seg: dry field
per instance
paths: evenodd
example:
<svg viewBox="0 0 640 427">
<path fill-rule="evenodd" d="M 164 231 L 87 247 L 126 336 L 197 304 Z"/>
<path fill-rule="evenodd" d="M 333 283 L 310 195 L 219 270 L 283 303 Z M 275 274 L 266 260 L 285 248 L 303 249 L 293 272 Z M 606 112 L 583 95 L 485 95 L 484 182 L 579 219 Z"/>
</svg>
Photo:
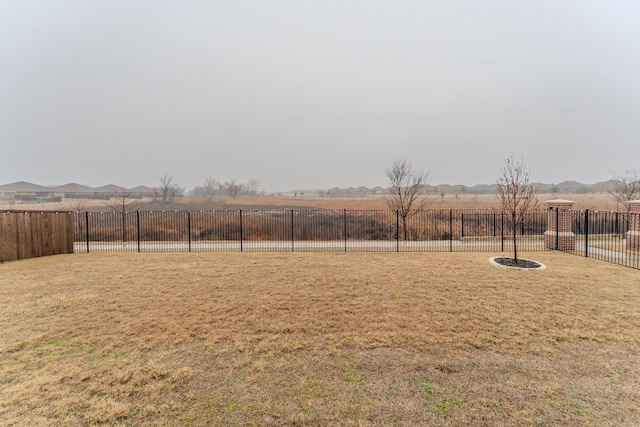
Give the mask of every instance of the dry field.
<svg viewBox="0 0 640 427">
<path fill-rule="evenodd" d="M 277 196 L 251 197 L 241 197 L 234 200 L 227 197 L 215 197 L 207 201 L 203 198 L 195 197 L 187 197 L 180 199 L 177 204 L 188 210 L 190 205 L 195 208 L 206 208 L 210 206 L 218 208 L 245 209 L 266 207 L 271 208 L 293 208 L 298 207 L 308 209 L 352 209 L 356 210 L 381 209 L 389 209 L 385 194 L 356 196 L 351 195 L 343 196 L 306 194 L 302 196 L 281 195 Z M 458 193 L 441 196 L 436 194 L 429 195 L 428 209 L 475 209 L 500 208 L 495 194 L 464 194 Z M 556 199 L 568 199 L 575 202 L 574 209 L 618 210 L 608 193 L 574 194 L 542 194 L 537 195 L 542 208 L 545 201 Z"/>
<path fill-rule="evenodd" d="M 130 210 L 156 210 L 160 209 L 181 210 L 214 209 L 287 209 L 291 208 L 312 209 L 342 209 L 363 210 L 388 209 L 385 195 L 350 196 L 325 196 L 309 194 L 296 196 L 284 195 L 262 196 L 258 197 L 246 196 L 233 199 L 229 197 L 217 196 L 210 198 L 191 196 L 184 197 L 169 205 L 153 204 L 150 199 L 138 200 L 133 200 Z M 429 209 L 475 209 L 498 208 L 496 196 L 491 194 L 447 194 L 443 196 L 432 194 L 429 198 Z M 0 204 L 0 209 L 31 210 L 69 210 L 112 211 L 113 207 L 107 202 L 103 200 L 88 200 L 64 199 L 59 203 L 13 204 Z M 576 202 L 573 209 L 593 209 L 609 211 L 618 210 L 607 193 L 594 193 L 592 194 L 538 194 L 538 198 L 543 208 L 545 201 L 555 199 L 568 199 Z"/>
<path fill-rule="evenodd" d="M 548 265 L 544 272 L 508 271 L 489 266 L 487 253 L 335 253 L 109 254 L 65 255 L 0 264 L 0 425 L 147 425 L 192 426 L 215 425 L 262 425 L 597 426 L 639 426 L 640 417 L 640 271 L 555 252 L 524 254 Z"/>
<path fill-rule="evenodd" d="M 226 197 L 214 197 L 208 200 L 200 197 L 187 197 L 179 199 L 175 204 L 177 209 L 225 209 L 297 208 L 312 209 L 349 209 L 358 210 L 389 209 L 385 195 L 343 196 L 312 195 L 294 196 L 289 195 L 254 197 L 249 196 L 233 199 Z M 447 194 L 443 197 L 431 194 L 429 198 L 428 209 L 474 209 L 499 208 L 495 194 Z M 575 202 L 574 209 L 618 210 L 607 193 L 595 193 L 593 194 L 538 194 L 538 199 L 544 208 L 544 201 L 556 199 L 569 199 Z"/>
</svg>

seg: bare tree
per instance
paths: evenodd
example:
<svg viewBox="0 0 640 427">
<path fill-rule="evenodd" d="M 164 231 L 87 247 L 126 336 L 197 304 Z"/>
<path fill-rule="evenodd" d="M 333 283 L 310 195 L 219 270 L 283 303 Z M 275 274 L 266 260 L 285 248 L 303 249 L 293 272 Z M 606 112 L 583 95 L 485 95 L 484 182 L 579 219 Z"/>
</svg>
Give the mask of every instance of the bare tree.
<svg viewBox="0 0 640 427">
<path fill-rule="evenodd" d="M 84 199 L 77 197 L 73 199 L 72 208 L 75 212 L 82 212 L 87 211 L 87 201 Z"/>
<path fill-rule="evenodd" d="M 113 211 L 118 213 L 121 217 L 122 239 L 122 243 L 126 242 L 126 220 L 127 212 L 134 208 L 133 203 L 131 199 L 131 193 L 123 188 L 117 195 L 116 197 L 112 197 L 107 204 Z"/>
<path fill-rule="evenodd" d="M 118 212 L 126 212 L 132 210 L 134 206 L 134 202 L 131 198 L 131 193 L 124 188 L 114 197 L 110 198 L 107 204 L 113 211 Z"/>
<path fill-rule="evenodd" d="M 154 189 L 153 193 L 153 197 L 155 202 L 161 202 L 166 204 L 171 203 L 175 200 L 176 197 L 182 196 L 184 192 L 184 188 L 178 185 L 172 183 L 173 181 L 173 176 L 164 174 L 159 178 L 161 185 L 160 187 Z"/>
<path fill-rule="evenodd" d="M 617 209 L 620 210 L 622 205 L 625 210 L 629 211 L 630 207 L 628 203 L 630 201 L 640 199 L 640 170 L 628 170 L 622 173 L 615 173 L 614 175 L 612 187 L 607 190 L 613 200 L 615 201 Z"/>
<path fill-rule="evenodd" d="M 204 195 L 208 198 L 209 198 L 215 194 L 216 190 L 220 187 L 220 183 L 215 179 L 211 177 L 206 177 L 205 180 L 203 188 L 204 190 Z"/>
<path fill-rule="evenodd" d="M 246 187 L 244 184 L 240 183 L 235 179 L 225 182 L 224 185 L 225 192 L 233 199 L 235 199 L 246 191 Z"/>
<path fill-rule="evenodd" d="M 429 204 L 429 199 L 425 192 L 425 187 L 428 183 L 431 175 L 427 172 L 416 172 L 412 170 L 412 165 L 405 160 L 396 160 L 389 169 L 386 170 L 386 175 L 389 180 L 390 184 L 388 191 L 387 204 L 389 208 L 397 211 L 402 221 L 403 239 L 407 240 L 408 235 L 407 224 L 407 220 L 410 215 L 417 210 L 423 209 Z"/>
<path fill-rule="evenodd" d="M 193 191 L 193 194 L 197 196 L 204 196 L 208 200 L 219 190 L 222 185 L 219 181 L 211 177 L 206 177 L 203 186 L 196 186 Z"/>
<path fill-rule="evenodd" d="M 246 190 L 247 194 L 251 195 L 252 196 L 256 196 L 260 193 L 260 189 L 261 185 L 260 182 L 254 179 L 249 179 L 249 180 L 245 185 Z"/>
<path fill-rule="evenodd" d="M 513 261 L 516 266 L 518 262 L 517 245 L 517 230 L 523 225 L 530 210 L 535 209 L 538 205 L 534 187 L 529 182 L 529 173 L 523 160 L 515 161 L 512 156 L 504 159 L 504 166 L 501 171 L 502 175 L 497 179 L 498 200 L 503 210 L 507 215 L 510 221 L 512 229 L 513 247 Z"/>
<path fill-rule="evenodd" d="M 82 213 L 86 213 L 88 210 L 86 199 L 76 198 L 72 201 L 71 207 L 76 213 L 76 218 Z M 87 226 L 86 221 L 79 221 L 77 222 L 80 234 L 86 236 Z M 10 208 L 11 210 L 11 205 Z"/>
</svg>

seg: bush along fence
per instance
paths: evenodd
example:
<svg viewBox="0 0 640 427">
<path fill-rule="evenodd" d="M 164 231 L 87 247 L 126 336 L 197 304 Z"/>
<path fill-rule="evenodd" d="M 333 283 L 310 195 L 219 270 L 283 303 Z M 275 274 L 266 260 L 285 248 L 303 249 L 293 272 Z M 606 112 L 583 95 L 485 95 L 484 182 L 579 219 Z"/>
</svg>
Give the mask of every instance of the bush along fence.
<svg viewBox="0 0 640 427">
<path fill-rule="evenodd" d="M 74 253 L 74 216 L 72 212 L 58 212 L 46 211 L 42 212 L 6 211 L 0 213 L 0 262 L 17 260 L 50 255 Z"/>
<path fill-rule="evenodd" d="M 509 253 L 512 249 L 510 217 L 499 210 L 461 210 L 451 209 L 414 211 L 408 216 L 405 227 L 398 211 L 386 210 L 294 210 L 170 211 L 80 212 L 75 217 L 75 251 L 84 253 L 120 251 L 142 252 L 285 251 L 359 251 L 413 252 L 424 251 L 461 252 L 468 251 Z M 572 201 L 547 201 L 547 208 L 529 212 L 526 221 L 516 230 L 518 251 L 558 250 L 640 269 L 640 203 L 629 212 L 572 211 Z"/>
</svg>

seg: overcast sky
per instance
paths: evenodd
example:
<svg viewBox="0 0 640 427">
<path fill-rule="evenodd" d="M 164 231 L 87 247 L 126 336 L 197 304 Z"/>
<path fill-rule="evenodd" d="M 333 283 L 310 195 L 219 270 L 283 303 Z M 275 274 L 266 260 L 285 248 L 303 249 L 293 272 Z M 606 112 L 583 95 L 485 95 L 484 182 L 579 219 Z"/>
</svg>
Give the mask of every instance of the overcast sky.
<svg viewBox="0 0 640 427">
<path fill-rule="evenodd" d="M 494 184 L 506 155 L 525 159 L 533 181 L 551 183 L 574 180 L 589 184 L 610 179 L 613 172 L 640 168 L 640 1 L 591 0 L 415 1 L 282 0 L 266 1 L 1 0 L 0 9 L 0 184 L 23 180 L 47 186 L 72 182 L 88 185 L 157 185 L 160 175 L 172 174 L 176 183 L 191 189 L 209 176 L 219 180 L 256 178 L 267 191 L 386 185 L 385 170 L 394 159 L 407 159 L 418 169 L 431 172 L 433 184 Z"/>
</svg>

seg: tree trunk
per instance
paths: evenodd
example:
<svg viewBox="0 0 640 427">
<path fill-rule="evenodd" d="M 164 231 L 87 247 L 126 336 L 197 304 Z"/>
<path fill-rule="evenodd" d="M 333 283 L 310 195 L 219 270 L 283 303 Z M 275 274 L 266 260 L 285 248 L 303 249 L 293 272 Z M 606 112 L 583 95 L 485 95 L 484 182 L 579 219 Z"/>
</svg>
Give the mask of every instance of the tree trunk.
<svg viewBox="0 0 640 427">
<path fill-rule="evenodd" d="M 407 226 L 406 224 L 407 220 L 407 216 L 403 214 L 402 218 L 403 236 L 403 240 L 406 241 L 407 241 Z"/>
<path fill-rule="evenodd" d="M 514 259 L 514 264 L 518 265 L 517 246 L 517 227 L 516 218 L 513 218 L 512 221 L 513 244 L 513 250 L 514 254 L 513 261 Z"/>
</svg>

